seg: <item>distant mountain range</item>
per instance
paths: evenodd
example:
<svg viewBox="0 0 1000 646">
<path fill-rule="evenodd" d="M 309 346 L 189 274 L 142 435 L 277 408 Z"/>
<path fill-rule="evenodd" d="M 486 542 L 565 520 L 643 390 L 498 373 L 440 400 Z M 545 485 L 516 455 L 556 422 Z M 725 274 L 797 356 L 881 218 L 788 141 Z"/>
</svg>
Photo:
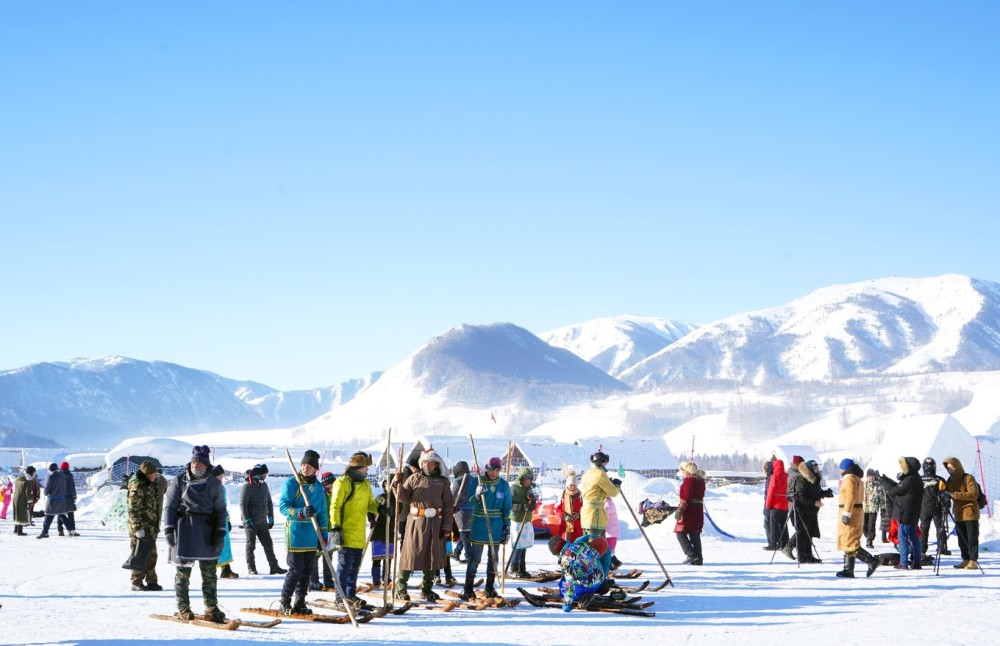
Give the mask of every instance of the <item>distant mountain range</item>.
<svg viewBox="0 0 1000 646">
<path fill-rule="evenodd" d="M 228 379 L 206 371 L 158 361 L 147 362 L 118 357 L 37 364 L 0 373 L 0 445 L 15 446 L 49 441 L 76 448 L 111 446 L 122 439 L 142 435 L 186 435 L 207 431 L 286 429 L 294 438 L 322 444 L 365 440 L 391 426 L 415 433 L 524 433 L 555 422 L 572 406 L 576 415 L 585 415 L 587 406 L 625 410 L 613 432 L 661 433 L 691 414 L 693 404 L 671 403 L 669 412 L 656 393 L 682 390 L 693 393 L 739 387 L 766 388 L 850 379 L 951 372 L 967 373 L 1000 369 L 1000 284 L 954 275 L 918 279 L 888 278 L 819 289 L 781 307 L 735 315 L 700 327 L 668 319 L 628 316 L 594 320 L 535 335 L 513 324 L 462 325 L 437 336 L 391 369 L 331 387 L 285 393 L 258 383 Z M 497 425 L 483 425 L 496 410 Z"/>
</svg>

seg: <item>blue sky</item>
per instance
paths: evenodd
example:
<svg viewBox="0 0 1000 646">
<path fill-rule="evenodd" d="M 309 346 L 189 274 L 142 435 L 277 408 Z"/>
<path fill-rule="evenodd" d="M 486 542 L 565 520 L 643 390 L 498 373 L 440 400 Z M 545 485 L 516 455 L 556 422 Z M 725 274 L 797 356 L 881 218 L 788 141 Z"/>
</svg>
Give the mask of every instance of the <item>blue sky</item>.
<svg viewBox="0 0 1000 646">
<path fill-rule="evenodd" d="M 889 276 L 926 276 L 954 272 L 1000 282 L 997 254 L 1000 171 L 1000 6 L 995 3 L 607 2 L 270 2 L 106 3 L 4 3 L 0 8 L 0 268 L 5 278 L 0 294 L 0 368 L 110 354 L 169 361 L 288 389 L 330 385 L 393 365 L 433 336 L 460 323 L 511 322 L 537 332 L 602 316 L 632 313 L 703 323 L 739 312 L 779 305 L 822 286 Z"/>
</svg>

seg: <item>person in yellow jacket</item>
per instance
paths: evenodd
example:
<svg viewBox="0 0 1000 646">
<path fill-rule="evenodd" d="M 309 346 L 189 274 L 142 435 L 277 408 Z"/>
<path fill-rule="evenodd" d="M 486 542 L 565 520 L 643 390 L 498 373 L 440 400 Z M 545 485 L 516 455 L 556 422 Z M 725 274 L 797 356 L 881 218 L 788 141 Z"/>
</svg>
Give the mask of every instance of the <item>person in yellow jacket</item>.
<svg viewBox="0 0 1000 646">
<path fill-rule="evenodd" d="M 965 472 L 962 464 L 957 457 L 947 457 L 943 463 L 949 475 L 944 488 L 952 497 L 955 527 L 963 561 L 953 568 L 974 570 L 979 569 L 978 561 L 979 549 L 979 530 L 980 510 L 978 505 L 979 485 L 973 476 Z"/>
<path fill-rule="evenodd" d="M 609 478 L 606 467 L 609 461 L 609 456 L 600 450 L 591 456 L 592 467 L 585 472 L 580 483 L 580 489 L 583 502 L 581 512 L 581 526 L 584 534 L 599 537 L 605 537 L 607 525 L 607 517 L 605 509 L 605 498 L 619 496 L 621 480 L 616 478 Z"/>
<path fill-rule="evenodd" d="M 864 474 L 860 467 L 850 458 L 844 458 L 839 465 L 842 473 L 839 500 L 839 521 L 837 527 L 837 549 L 844 553 L 844 565 L 842 570 L 836 573 L 837 578 L 854 578 L 855 560 L 859 559 L 868 565 L 866 576 L 870 577 L 878 566 L 878 560 L 861 547 L 861 541 L 864 517 Z"/>
<path fill-rule="evenodd" d="M 367 529 L 368 513 L 378 513 L 379 507 L 367 478 L 368 468 L 373 462 L 369 454 L 360 451 L 353 454 L 343 475 L 334 482 L 330 498 L 330 543 L 337 552 L 338 577 L 345 597 L 342 601 L 359 608 L 366 604 L 355 595 L 363 553 L 367 542 Z"/>
</svg>

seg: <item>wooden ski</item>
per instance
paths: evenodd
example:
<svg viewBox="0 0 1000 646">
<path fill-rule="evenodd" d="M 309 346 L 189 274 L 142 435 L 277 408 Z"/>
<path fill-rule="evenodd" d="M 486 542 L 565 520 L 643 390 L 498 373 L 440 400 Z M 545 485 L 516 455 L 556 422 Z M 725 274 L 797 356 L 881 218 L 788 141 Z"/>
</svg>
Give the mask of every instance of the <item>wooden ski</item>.
<svg viewBox="0 0 1000 646">
<path fill-rule="evenodd" d="M 233 631 L 238 629 L 242 622 L 238 619 L 230 619 L 225 622 L 219 623 L 197 618 L 193 619 L 184 619 L 175 615 L 152 614 L 148 617 L 160 620 L 169 621 L 207 628 L 229 631 Z"/>
</svg>

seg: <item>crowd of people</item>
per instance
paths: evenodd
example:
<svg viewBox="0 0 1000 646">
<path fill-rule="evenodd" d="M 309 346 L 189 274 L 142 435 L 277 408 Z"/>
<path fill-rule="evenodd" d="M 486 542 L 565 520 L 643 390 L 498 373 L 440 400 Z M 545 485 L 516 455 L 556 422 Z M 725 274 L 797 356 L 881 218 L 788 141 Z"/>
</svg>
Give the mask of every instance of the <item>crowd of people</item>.
<svg viewBox="0 0 1000 646">
<path fill-rule="evenodd" d="M 871 576 L 880 564 L 887 562 L 898 570 L 919 570 L 934 561 L 935 557 L 952 555 L 948 548 L 949 526 L 953 523 L 962 559 L 955 569 L 978 570 L 979 546 L 980 488 L 973 475 L 966 472 L 959 458 L 949 457 L 942 463 L 949 477 L 938 476 L 936 459 L 928 457 L 921 463 L 916 457 L 901 457 L 895 480 L 870 468 L 865 472 L 849 457 L 838 464 L 841 475 L 838 504 L 837 549 L 843 553 L 843 566 L 837 577 L 853 578 L 857 559 L 867 565 L 866 576 Z M 783 460 L 773 458 L 765 466 L 767 477 L 764 509 L 767 544 L 765 550 L 779 551 L 801 564 L 822 563 L 812 546 L 813 539 L 821 537 L 817 514 L 825 499 L 834 497 L 832 489 L 823 487 L 820 464 L 794 455 L 787 474 Z M 887 559 L 867 551 L 875 549 L 877 527 L 881 530 L 881 542 L 893 545 L 896 557 Z M 936 549 L 933 556 L 928 553 L 930 529 L 933 524 L 936 537 Z"/>
</svg>

